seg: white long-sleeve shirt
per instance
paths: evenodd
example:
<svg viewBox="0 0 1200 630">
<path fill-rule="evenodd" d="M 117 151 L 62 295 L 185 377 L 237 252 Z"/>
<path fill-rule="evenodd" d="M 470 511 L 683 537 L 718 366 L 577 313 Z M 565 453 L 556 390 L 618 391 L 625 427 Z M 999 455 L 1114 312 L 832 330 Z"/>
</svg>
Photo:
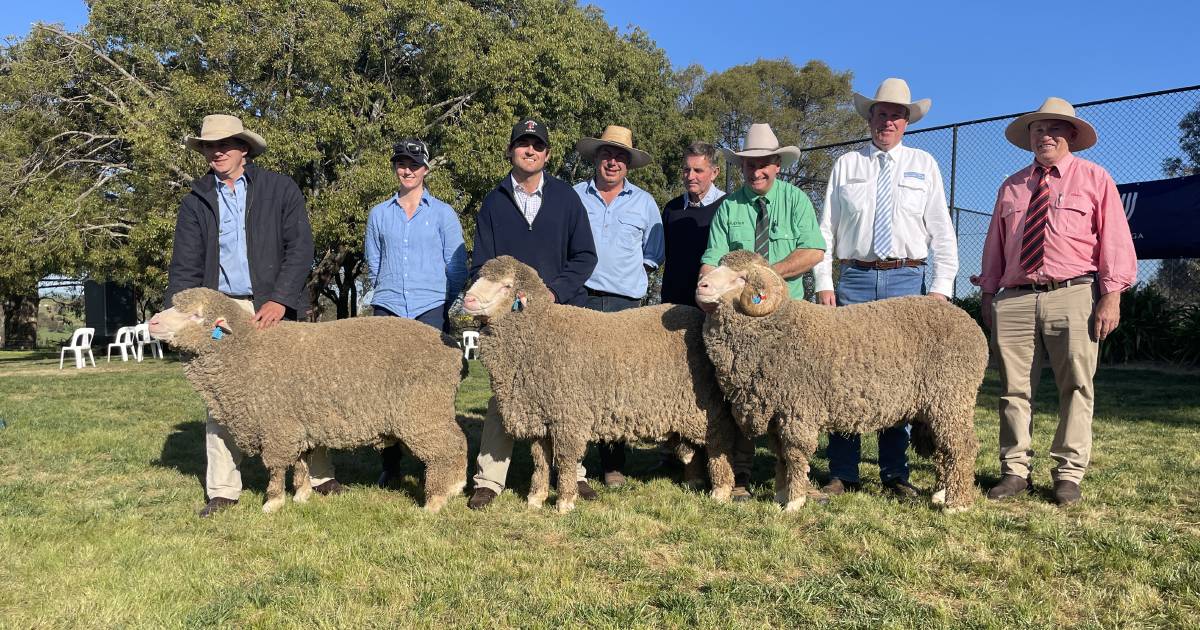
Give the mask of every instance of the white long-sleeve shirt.
<svg viewBox="0 0 1200 630">
<path fill-rule="evenodd" d="M 950 296 L 958 267 L 957 242 L 945 198 L 943 183 L 938 164 L 929 153 L 899 144 L 888 152 L 894 163 L 892 173 L 894 207 L 892 220 L 893 254 L 894 258 L 927 259 L 932 268 L 932 280 L 928 291 Z M 872 143 L 857 151 L 844 154 L 835 161 L 826 190 L 819 225 L 827 245 L 823 260 L 814 269 L 816 291 L 833 290 L 832 267 L 835 260 L 849 259 L 869 261 L 879 260 L 872 247 L 877 185 L 881 150 Z"/>
</svg>

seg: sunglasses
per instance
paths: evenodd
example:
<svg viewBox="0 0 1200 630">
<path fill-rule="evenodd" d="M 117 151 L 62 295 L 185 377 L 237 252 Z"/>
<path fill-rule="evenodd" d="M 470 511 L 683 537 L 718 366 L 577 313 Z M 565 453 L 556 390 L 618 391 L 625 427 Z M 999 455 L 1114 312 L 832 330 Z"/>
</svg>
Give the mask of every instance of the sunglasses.
<svg viewBox="0 0 1200 630">
<path fill-rule="evenodd" d="M 419 156 L 426 162 L 429 156 L 427 147 L 424 142 L 417 140 L 404 140 L 393 144 L 393 155 L 407 154 Z"/>
</svg>

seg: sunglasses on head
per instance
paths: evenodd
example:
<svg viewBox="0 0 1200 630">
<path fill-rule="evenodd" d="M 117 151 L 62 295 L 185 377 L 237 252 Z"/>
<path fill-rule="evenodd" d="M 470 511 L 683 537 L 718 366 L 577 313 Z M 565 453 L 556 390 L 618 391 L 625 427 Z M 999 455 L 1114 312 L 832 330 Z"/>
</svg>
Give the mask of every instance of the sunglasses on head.
<svg viewBox="0 0 1200 630">
<path fill-rule="evenodd" d="M 425 159 L 428 159 L 428 149 L 424 142 L 417 140 L 404 140 L 396 143 L 393 147 L 393 153 L 398 154 L 405 153 L 418 155 Z"/>
</svg>

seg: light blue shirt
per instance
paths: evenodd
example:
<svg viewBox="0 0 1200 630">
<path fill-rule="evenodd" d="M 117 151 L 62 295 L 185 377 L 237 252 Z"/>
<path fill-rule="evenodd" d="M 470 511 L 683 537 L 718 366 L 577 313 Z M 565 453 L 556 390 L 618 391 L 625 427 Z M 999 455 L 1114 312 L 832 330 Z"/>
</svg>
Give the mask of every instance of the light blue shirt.
<svg viewBox="0 0 1200 630">
<path fill-rule="evenodd" d="M 246 244 L 246 213 L 247 183 L 244 173 L 236 180 L 232 191 L 216 174 L 219 211 L 219 260 L 220 272 L 218 280 L 218 288 L 221 292 L 232 295 L 249 295 L 253 294 Z"/>
<path fill-rule="evenodd" d="M 376 206 L 369 213 L 364 251 L 369 276 L 374 286 L 373 305 L 382 307 L 401 317 L 414 318 L 428 311 L 454 301 L 462 290 L 467 278 L 466 253 L 461 225 L 455 210 L 425 190 L 411 219 L 407 217 L 396 195 Z"/>
<path fill-rule="evenodd" d="M 644 265 L 656 269 L 662 262 L 665 255 L 664 233 L 657 204 L 649 193 L 625 180 L 621 191 L 610 204 L 605 204 L 594 184 L 593 178 L 573 186 L 587 211 L 597 252 L 598 262 L 591 276 L 585 283 L 587 288 L 639 299 L 647 293 L 648 280 Z"/>
</svg>

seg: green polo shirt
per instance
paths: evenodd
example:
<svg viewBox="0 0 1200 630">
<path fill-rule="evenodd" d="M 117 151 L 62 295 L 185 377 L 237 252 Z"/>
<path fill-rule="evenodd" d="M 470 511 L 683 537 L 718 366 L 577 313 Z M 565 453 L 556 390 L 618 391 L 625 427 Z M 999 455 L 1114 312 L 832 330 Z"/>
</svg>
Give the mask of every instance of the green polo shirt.
<svg viewBox="0 0 1200 630">
<path fill-rule="evenodd" d="M 768 216 L 771 221 L 769 236 L 768 259 L 771 264 L 779 262 L 797 249 L 811 249 L 824 250 L 826 245 L 819 228 L 813 205 L 805 192 L 789 183 L 776 180 L 765 196 Z M 728 195 L 717 210 L 710 227 L 708 246 L 701 259 L 702 264 L 717 266 L 724 254 L 741 249 L 753 251 L 757 218 L 757 200 L 760 196 L 744 185 L 733 194 Z M 788 281 L 791 299 L 804 299 L 802 276 Z"/>
</svg>

